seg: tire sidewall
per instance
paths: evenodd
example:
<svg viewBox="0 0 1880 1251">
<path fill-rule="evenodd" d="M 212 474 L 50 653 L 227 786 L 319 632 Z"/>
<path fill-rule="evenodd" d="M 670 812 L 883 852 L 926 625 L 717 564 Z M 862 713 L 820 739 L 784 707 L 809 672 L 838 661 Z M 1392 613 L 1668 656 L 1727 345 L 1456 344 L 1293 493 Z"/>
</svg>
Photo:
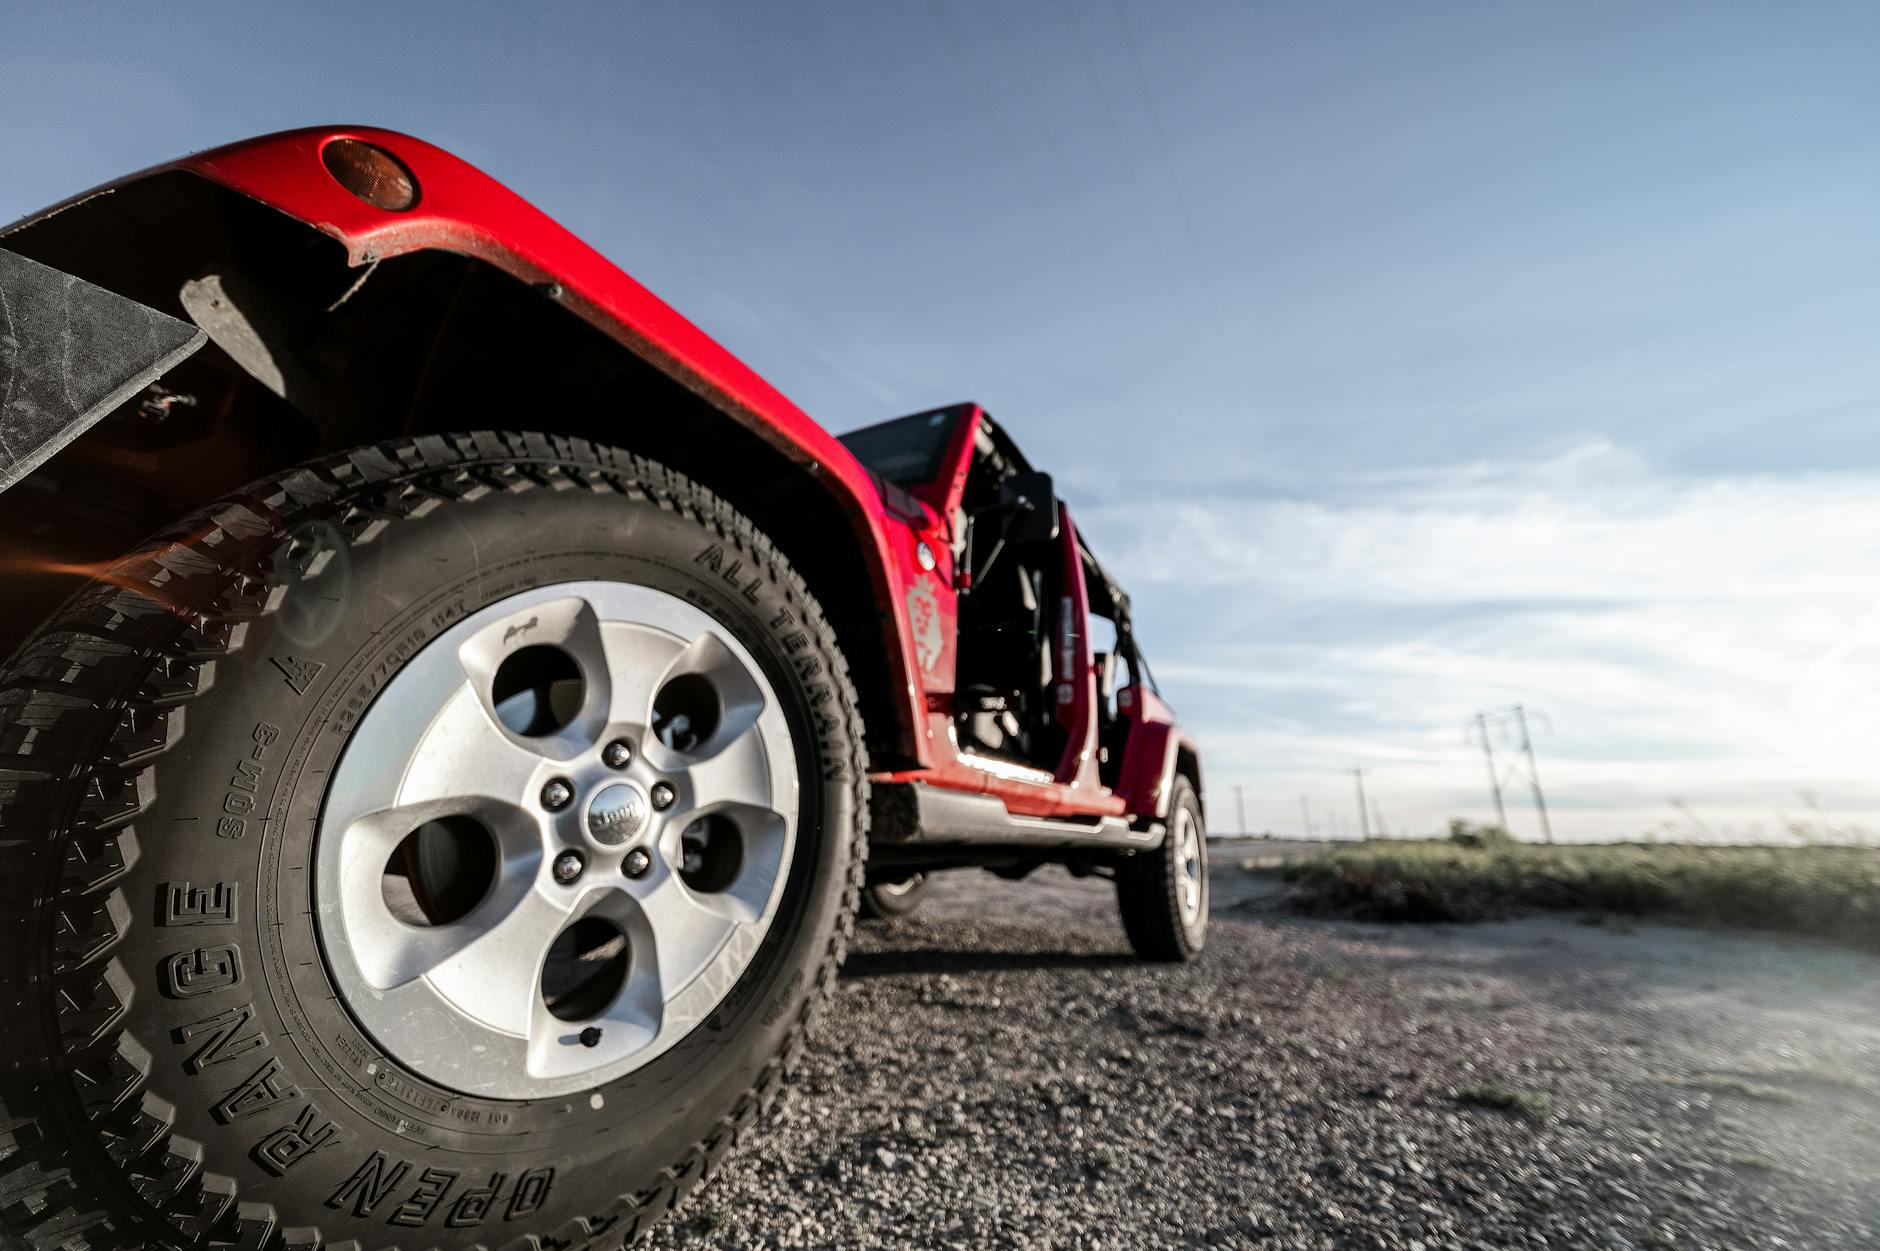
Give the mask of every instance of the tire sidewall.
<svg viewBox="0 0 1880 1251">
<path fill-rule="evenodd" d="M 898 880 L 905 883 L 909 877 L 916 879 L 905 891 L 896 892 L 882 888 L 899 883 L 892 879 L 870 883 L 863 889 L 863 912 L 876 919 L 891 920 L 911 915 L 921 907 L 932 885 L 933 879 L 930 873 L 916 872 Z"/>
<path fill-rule="evenodd" d="M 595 1234 L 620 1196 L 647 1187 L 696 1143 L 715 1134 L 800 1027 L 849 887 L 859 746 L 831 665 L 818 654 L 827 630 L 739 532 L 736 518 L 688 511 L 657 495 L 534 475 L 388 519 L 348 515 L 344 500 L 285 526 L 303 540 L 276 570 L 318 566 L 311 577 L 279 576 L 233 652 L 216 659 L 213 685 L 189 704 L 183 739 L 148 770 L 155 797 L 139 821 L 141 853 L 125 889 L 134 913 L 118 959 L 139 986 L 125 1029 L 152 1058 L 148 1094 L 175 1106 L 175 1132 L 202 1147 L 203 1167 L 236 1180 L 241 1200 L 273 1203 L 299 1225 L 316 1213 L 325 1240 L 497 1242 L 579 1218 Z M 524 590 L 596 578 L 647 585 L 683 598 L 724 625 L 757 659 L 791 722 L 803 799 L 794 857 L 776 918 L 750 966 L 718 1009 L 679 1044 L 644 1067 L 582 1095 L 527 1101 L 483 1100 L 444 1089 L 403 1067 L 353 1021 L 327 971 L 316 928 L 311 865 L 324 788 L 354 726 L 411 656 L 464 617 Z M 207 1062 L 198 1059 L 215 1025 L 249 1016 Z M 462 486 L 464 469 L 432 474 Z"/>
<path fill-rule="evenodd" d="M 1185 776 L 1178 775 L 1170 806 L 1170 827 L 1164 842 L 1167 879 L 1170 895 L 1169 902 L 1179 939 L 1189 956 L 1200 953 L 1205 945 L 1211 898 L 1211 886 L 1205 826 L 1199 796 Z M 1183 873 L 1181 848 L 1173 826 L 1177 809 L 1185 809 L 1194 821 L 1201 875 L 1201 900 L 1195 919 L 1191 922 L 1184 916 L 1179 899 Z"/>
</svg>

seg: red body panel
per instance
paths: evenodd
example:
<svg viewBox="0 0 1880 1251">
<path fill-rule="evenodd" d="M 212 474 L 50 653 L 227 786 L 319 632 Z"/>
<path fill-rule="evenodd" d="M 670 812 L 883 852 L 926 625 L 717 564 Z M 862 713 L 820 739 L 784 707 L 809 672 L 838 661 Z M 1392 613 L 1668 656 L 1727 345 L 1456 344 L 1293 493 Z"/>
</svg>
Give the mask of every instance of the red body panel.
<svg viewBox="0 0 1880 1251">
<path fill-rule="evenodd" d="M 1170 707 L 1146 687 L 1128 689 L 1118 699 L 1130 729 L 1115 790 L 1102 785 L 1098 764 L 1097 673 L 1089 642 L 1089 598 L 1074 520 L 1066 507 L 1060 513 L 1064 605 L 1057 616 L 1058 634 L 1051 642 L 1057 723 L 1066 731 L 1067 745 L 1054 773 L 962 751 L 953 730 L 960 587 L 953 560 L 960 503 L 983 410 L 972 405 L 958 425 L 936 481 L 910 490 L 924 507 L 920 520 L 889 520 L 912 531 L 899 572 L 917 631 L 934 622 L 933 649 L 917 648 L 922 670 L 933 762 L 924 769 L 882 776 L 885 780 L 912 781 L 994 795 L 1012 812 L 1030 816 L 1084 817 L 1102 815 L 1162 817 L 1180 745 L 1193 745 L 1182 736 Z M 925 542 L 936 558 L 935 570 L 923 573 L 914 555 L 919 542 Z"/>
<path fill-rule="evenodd" d="M 902 553 L 892 552 L 886 511 L 866 471 L 832 435 L 731 353 L 604 257 L 506 187 L 452 154 L 405 135 L 370 128 L 318 129 L 286 132 L 186 158 L 178 165 L 283 212 L 344 243 L 355 266 L 427 248 L 470 254 L 530 283 L 558 285 L 562 302 L 605 332 L 705 396 L 818 474 L 839 494 L 872 556 L 869 572 L 879 599 L 891 606 L 898 628 L 884 643 L 893 653 L 889 671 L 901 673 L 906 725 L 921 726 L 925 720 L 910 632 L 896 574 Z M 335 138 L 357 138 L 389 150 L 412 171 L 420 190 L 418 204 L 403 212 L 382 211 L 341 188 L 322 164 L 321 149 Z M 921 739 L 908 745 L 917 759 L 929 759 L 930 744 Z"/>
<path fill-rule="evenodd" d="M 1178 751 L 1185 746 L 1193 752 L 1194 744 L 1180 730 L 1172 710 L 1153 690 L 1145 686 L 1131 686 L 1117 692 L 1119 710 L 1130 725 L 1116 792 L 1125 799 L 1128 812 L 1160 818 L 1167 816 L 1170 785 L 1175 776 Z M 1199 790 L 1200 778 L 1194 779 Z"/>
<path fill-rule="evenodd" d="M 921 767 L 879 778 L 996 794 L 1015 813 L 1034 816 L 1109 815 L 1162 816 L 1180 734 L 1166 705 L 1144 688 L 1131 688 L 1122 706 L 1132 728 L 1115 792 L 1098 777 L 1096 681 L 1087 633 L 1088 596 L 1074 526 L 1063 513 L 1065 608 L 1052 644 L 1058 720 L 1070 740 L 1055 773 L 960 751 L 953 721 L 959 601 L 954 555 L 962 521 L 959 507 L 982 411 L 973 406 L 957 430 L 942 475 L 913 493 L 917 515 L 908 515 L 907 496 L 891 505 L 862 464 L 832 435 L 740 360 L 609 261 L 496 180 L 441 149 L 401 134 L 370 128 L 315 128 L 262 137 L 190 157 L 174 165 L 278 210 L 343 243 L 355 267 L 429 248 L 471 255 L 547 292 L 613 339 L 706 398 L 806 467 L 839 499 L 861 539 L 871 589 L 890 627 L 879 642 L 898 681 L 905 754 Z M 337 183 L 321 159 L 322 148 L 341 137 L 361 140 L 391 152 L 414 175 L 420 197 L 407 211 L 388 211 L 367 204 Z"/>
</svg>

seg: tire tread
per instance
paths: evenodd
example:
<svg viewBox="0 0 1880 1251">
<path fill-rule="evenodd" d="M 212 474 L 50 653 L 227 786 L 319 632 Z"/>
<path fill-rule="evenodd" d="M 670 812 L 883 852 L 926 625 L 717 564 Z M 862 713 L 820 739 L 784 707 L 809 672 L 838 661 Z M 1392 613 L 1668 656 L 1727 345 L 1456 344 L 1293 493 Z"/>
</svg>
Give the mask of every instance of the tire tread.
<svg viewBox="0 0 1880 1251">
<path fill-rule="evenodd" d="M 1172 829 L 1161 847 L 1152 852 L 1138 855 L 1119 869 L 1116 882 L 1120 916 L 1132 948 L 1142 959 L 1160 962 L 1181 962 L 1196 958 L 1203 945 L 1191 937 L 1182 923 L 1179 897 L 1180 881 L 1174 865 L 1174 841 Z M 1199 802 L 1192 785 L 1186 777 L 1177 773 L 1170 801 L 1171 815 L 1179 804 Z"/>
<path fill-rule="evenodd" d="M 575 438 L 528 433 L 481 431 L 370 445 L 273 475 L 169 527 L 76 594 L 0 667 L 0 899 L 16 917 L 53 916 L 55 956 L 42 970 L 24 952 L 0 965 L 0 993 L 28 1010 L 0 1014 L 0 1052 L 8 1068 L 0 1093 L 0 1246 L 47 1251 L 96 1251 L 149 1246 L 154 1235 L 175 1247 L 318 1251 L 323 1240 L 315 1228 L 282 1226 L 270 1205 L 241 1202 L 235 1180 L 205 1170 L 201 1146 L 172 1133 L 173 1112 L 144 1090 L 150 1058 L 124 1028 L 132 982 L 110 956 L 131 914 L 118 884 L 136 856 L 135 822 L 154 799 L 152 765 L 181 742 L 187 705 L 213 685 L 216 660 L 241 650 L 246 623 L 272 610 L 271 586 L 307 573 L 284 533 L 293 518 L 339 506 L 329 520 L 357 547 L 449 500 L 495 493 L 564 488 L 639 498 L 700 521 L 779 587 L 801 616 L 834 686 L 857 758 L 847 763 L 854 822 L 841 912 L 786 1042 L 728 1114 L 645 1189 L 553 1235 L 557 1247 L 630 1247 L 689 1196 L 774 1105 L 830 995 L 850 941 L 866 856 L 868 804 L 859 701 L 833 631 L 802 579 L 755 526 L 711 491 L 651 460 Z M 512 1245 L 539 1248 L 551 1239 L 526 1234 Z"/>
</svg>

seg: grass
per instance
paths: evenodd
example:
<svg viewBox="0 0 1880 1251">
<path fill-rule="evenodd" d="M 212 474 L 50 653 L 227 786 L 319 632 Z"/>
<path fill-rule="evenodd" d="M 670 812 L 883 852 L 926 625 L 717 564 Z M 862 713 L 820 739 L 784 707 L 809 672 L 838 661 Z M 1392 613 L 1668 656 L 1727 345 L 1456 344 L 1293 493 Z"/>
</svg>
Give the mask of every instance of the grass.
<svg viewBox="0 0 1880 1251">
<path fill-rule="evenodd" d="M 1645 917 L 1773 930 L 1825 939 L 1864 950 L 1880 951 L 1880 848 L 1839 846 L 1764 847 L 1669 844 L 1539 845 L 1515 842 L 1499 830 L 1457 824 L 1451 840 L 1376 840 L 1333 850 L 1286 867 L 1284 876 L 1299 888 L 1298 900 L 1305 908 L 1393 921 L 1471 921 L 1541 909 L 1582 910 L 1622 932 L 1631 919 Z"/>
<path fill-rule="evenodd" d="M 1456 1101 L 1465 1105 L 1486 1108 L 1511 1114 L 1537 1123 L 1544 1122 L 1552 1117 L 1554 1108 L 1551 1100 L 1544 1094 L 1512 1088 L 1491 1082 L 1461 1088 L 1454 1093 Z"/>
</svg>

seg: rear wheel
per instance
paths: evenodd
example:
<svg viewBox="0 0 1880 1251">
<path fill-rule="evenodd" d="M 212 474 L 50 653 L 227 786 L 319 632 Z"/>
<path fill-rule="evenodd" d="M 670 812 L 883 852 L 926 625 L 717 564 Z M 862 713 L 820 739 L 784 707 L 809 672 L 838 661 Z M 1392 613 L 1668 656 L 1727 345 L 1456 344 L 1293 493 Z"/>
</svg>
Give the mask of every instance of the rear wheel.
<svg viewBox="0 0 1880 1251">
<path fill-rule="evenodd" d="M 27 936 L 0 953 L 2 1054 L 17 1065 L 0 1082 L 0 1207 L 8 1230 L 33 1247 L 255 1246 L 612 1246 L 634 1239 L 690 1190 L 773 1097 L 842 959 L 865 856 L 864 756 L 856 703 L 832 634 L 801 581 L 752 525 L 701 489 L 649 462 L 579 441 L 482 433 L 362 449 L 267 480 L 179 525 L 76 597 L 0 671 L 0 892 Z"/>
<path fill-rule="evenodd" d="M 871 919 L 892 919 L 910 915 L 920 907 L 931 885 L 931 878 L 923 873 L 916 872 L 896 880 L 872 880 L 863 888 L 860 904 L 861 915 Z"/>
<path fill-rule="evenodd" d="M 1170 799 L 1167 834 L 1158 850 L 1136 855 L 1118 869 L 1117 886 L 1121 916 L 1133 949 L 1144 959 L 1159 961 L 1188 961 L 1200 953 L 1205 943 L 1209 894 L 1207 850 L 1200 800 L 1188 778 L 1177 774 Z"/>
</svg>

